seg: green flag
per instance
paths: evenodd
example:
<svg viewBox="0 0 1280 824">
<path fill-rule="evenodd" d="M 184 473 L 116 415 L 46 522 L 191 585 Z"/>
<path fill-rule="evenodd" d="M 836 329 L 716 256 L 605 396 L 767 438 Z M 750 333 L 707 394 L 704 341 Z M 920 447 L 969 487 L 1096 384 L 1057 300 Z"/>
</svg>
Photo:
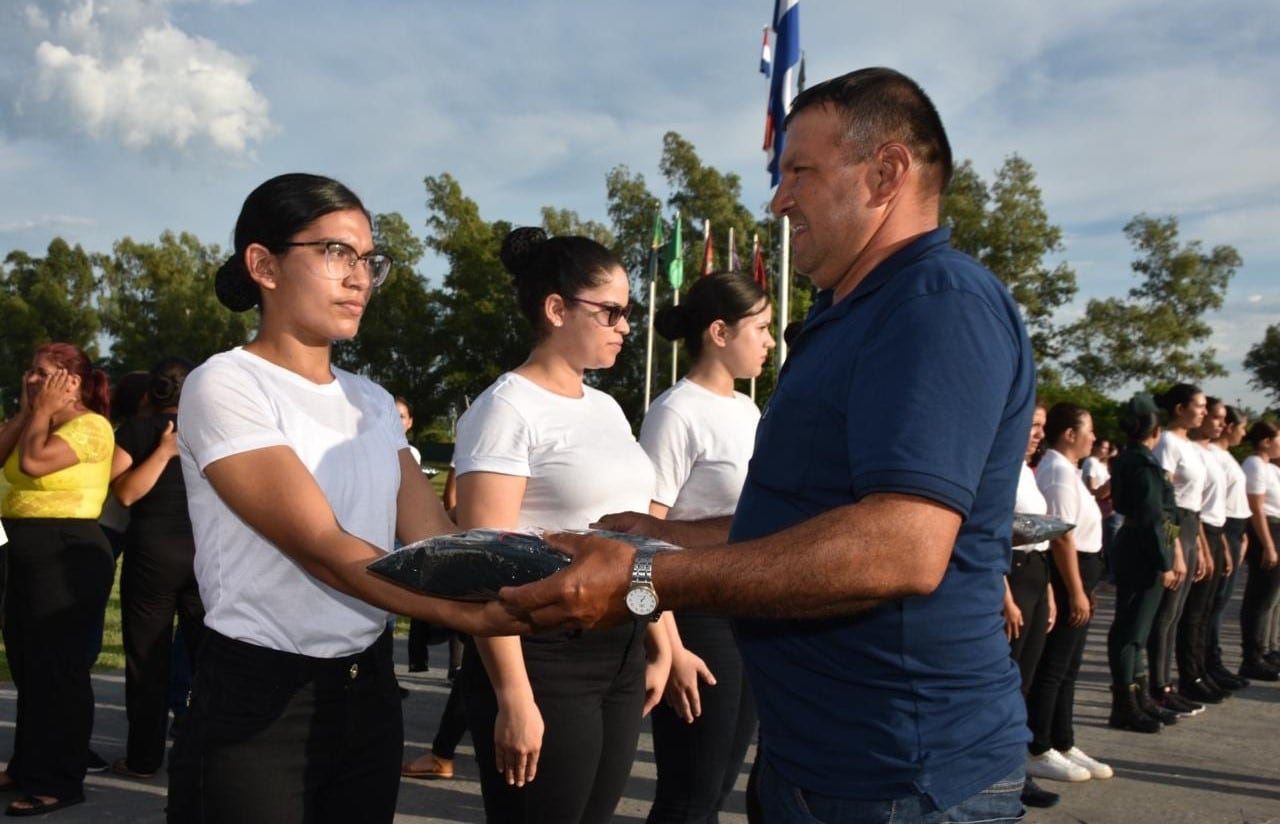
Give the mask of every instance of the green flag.
<svg viewBox="0 0 1280 824">
<path fill-rule="evenodd" d="M 679 290 L 683 282 L 683 246 L 680 213 L 676 212 L 674 220 L 674 228 L 668 261 L 667 274 L 669 283 L 673 290 Z"/>
</svg>

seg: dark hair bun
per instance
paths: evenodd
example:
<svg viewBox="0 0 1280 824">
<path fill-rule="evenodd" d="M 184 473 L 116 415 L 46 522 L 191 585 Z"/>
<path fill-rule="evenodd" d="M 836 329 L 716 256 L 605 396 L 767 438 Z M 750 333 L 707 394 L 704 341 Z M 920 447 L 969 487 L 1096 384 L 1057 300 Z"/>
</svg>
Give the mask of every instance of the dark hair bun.
<svg viewBox="0 0 1280 824">
<path fill-rule="evenodd" d="M 654 316 L 654 328 L 665 340 L 676 341 L 685 338 L 690 334 L 690 320 L 686 305 L 669 305 L 659 308 Z"/>
<path fill-rule="evenodd" d="M 510 232 L 503 241 L 500 253 L 500 259 L 506 270 L 518 278 L 531 269 L 548 240 L 547 232 L 537 227 L 521 227 Z"/>
<path fill-rule="evenodd" d="M 215 293 L 221 303 L 233 312 L 243 312 L 256 306 L 261 301 L 261 294 L 258 286 L 250 277 L 241 257 L 233 254 L 218 270 L 215 277 Z"/>
</svg>

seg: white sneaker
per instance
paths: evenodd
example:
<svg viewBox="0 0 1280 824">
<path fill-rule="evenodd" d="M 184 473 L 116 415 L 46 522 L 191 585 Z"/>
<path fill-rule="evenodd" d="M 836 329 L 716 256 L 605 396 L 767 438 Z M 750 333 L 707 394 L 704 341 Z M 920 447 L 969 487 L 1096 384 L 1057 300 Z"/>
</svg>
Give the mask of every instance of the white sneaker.
<svg viewBox="0 0 1280 824">
<path fill-rule="evenodd" d="M 1093 779 L 1108 779 L 1113 777 L 1114 771 L 1110 766 L 1094 759 L 1077 747 L 1073 746 L 1070 750 L 1060 752 L 1066 759 L 1072 763 L 1085 768 Z"/>
<path fill-rule="evenodd" d="M 1026 767 L 1026 773 L 1034 777 L 1067 782 L 1079 782 L 1088 781 L 1092 777 L 1090 771 L 1084 767 L 1067 759 L 1063 754 L 1053 748 L 1040 755 L 1030 755 Z"/>
</svg>

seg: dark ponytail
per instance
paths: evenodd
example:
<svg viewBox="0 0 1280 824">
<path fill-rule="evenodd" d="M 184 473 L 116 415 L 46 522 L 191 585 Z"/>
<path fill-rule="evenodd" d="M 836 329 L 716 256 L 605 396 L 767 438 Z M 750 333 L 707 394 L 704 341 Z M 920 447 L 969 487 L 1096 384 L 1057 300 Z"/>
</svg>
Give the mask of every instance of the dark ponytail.
<svg viewBox="0 0 1280 824">
<path fill-rule="evenodd" d="M 621 262 L 614 253 L 600 243 L 584 236 L 564 236 L 549 238 L 544 230 L 537 227 L 523 227 L 512 230 L 504 239 L 500 252 L 500 259 L 504 267 L 514 277 L 517 293 L 517 302 L 521 312 L 540 335 L 545 333 L 546 320 L 543 308 L 546 297 L 556 293 L 569 301 L 584 290 L 607 283 L 610 270 L 623 268 Z"/>
<path fill-rule="evenodd" d="M 150 372 L 147 393 L 155 411 L 179 405 L 182 388 L 186 378 L 194 368 L 194 364 L 185 358 L 175 356 L 166 358 L 157 363 Z"/>
</svg>

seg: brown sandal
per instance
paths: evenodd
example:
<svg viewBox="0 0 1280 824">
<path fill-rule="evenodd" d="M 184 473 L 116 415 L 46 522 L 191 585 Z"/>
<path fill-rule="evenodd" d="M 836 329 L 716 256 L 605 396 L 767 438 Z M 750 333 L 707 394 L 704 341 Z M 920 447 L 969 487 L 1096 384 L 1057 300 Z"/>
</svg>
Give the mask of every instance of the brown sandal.
<svg viewBox="0 0 1280 824">
<path fill-rule="evenodd" d="M 425 756 L 429 758 L 428 766 L 421 768 L 416 765 L 423 757 L 402 765 L 401 775 L 409 778 L 430 779 L 451 779 L 454 775 L 453 761 L 449 759 L 443 759 L 428 752 Z"/>
</svg>

